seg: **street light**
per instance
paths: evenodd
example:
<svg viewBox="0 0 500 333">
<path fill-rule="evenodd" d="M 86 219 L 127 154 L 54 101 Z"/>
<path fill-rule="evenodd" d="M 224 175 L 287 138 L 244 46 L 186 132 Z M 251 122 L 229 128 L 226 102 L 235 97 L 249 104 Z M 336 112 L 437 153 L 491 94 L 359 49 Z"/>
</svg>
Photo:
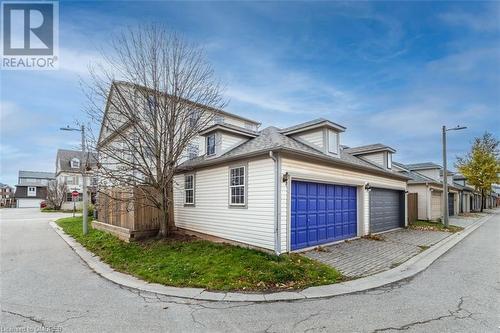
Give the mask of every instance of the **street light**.
<svg viewBox="0 0 500 333">
<path fill-rule="evenodd" d="M 76 131 L 81 132 L 82 157 L 80 166 L 82 171 L 83 190 L 83 233 L 85 236 L 88 232 L 88 221 L 87 192 L 86 176 L 85 150 L 86 152 L 85 145 L 85 126 L 83 125 L 79 128 L 70 128 L 69 126 L 61 128 L 59 130 L 68 131 Z"/>
<path fill-rule="evenodd" d="M 458 126 L 451 128 L 447 129 L 446 126 L 442 126 L 442 138 L 443 160 L 443 216 L 443 223 L 445 227 L 449 227 L 448 197 L 447 168 L 446 145 L 446 131 L 453 131 L 465 129 L 468 127 L 456 125 Z"/>
</svg>

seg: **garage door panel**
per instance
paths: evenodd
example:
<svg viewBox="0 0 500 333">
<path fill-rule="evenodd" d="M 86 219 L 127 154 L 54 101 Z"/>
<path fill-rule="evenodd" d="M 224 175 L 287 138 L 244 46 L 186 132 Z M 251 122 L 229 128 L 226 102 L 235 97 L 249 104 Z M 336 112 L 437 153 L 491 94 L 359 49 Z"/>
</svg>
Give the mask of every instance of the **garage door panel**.
<svg viewBox="0 0 500 333">
<path fill-rule="evenodd" d="M 380 232 L 400 227 L 404 225 L 404 212 L 402 208 L 403 192 L 401 191 L 387 189 L 373 188 L 370 192 L 370 232 Z"/>
<path fill-rule="evenodd" d="M 349 238 L 356 236 L 357 230 L 357 222 L 356 187 L 309 182 L 293 181 L 292 186 L 291 229 L 291 246 L 292 250 L 314 246 L 338 240 Z M 296 207 L 292 204 L 297 201 Z M 303 201 L 307 203 L 304 208 Z"/>
</svg>

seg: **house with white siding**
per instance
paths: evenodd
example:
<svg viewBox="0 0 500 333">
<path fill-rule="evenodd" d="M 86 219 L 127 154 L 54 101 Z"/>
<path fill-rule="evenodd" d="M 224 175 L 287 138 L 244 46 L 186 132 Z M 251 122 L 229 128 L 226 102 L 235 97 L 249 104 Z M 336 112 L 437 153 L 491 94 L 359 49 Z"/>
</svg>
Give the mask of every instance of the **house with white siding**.
<svg viewBox="0 0 500 333">
<path fill-rule="evenodd" d="M 73 150 L 62 149 L 58 149 L 56 156 L 56 170 L 55 177 L 58 182 L 66 184 L 67 192 L 65 198 L 60 209 L 72 210 L 74 206 L 78 209 L 82 209 L 83 205 L 83 182 L 82 171 L 84 167 L 91 170 L 86 172 L 91 175 L 86 177 L 87 188 L 89 195 L 89 199 L 90 203 L 93 203 L 95 199 L 97 183 L 97 179 L 92 174 L 92 170 L 96 168 L 97 161 L 94 155 L 95 154 L 87 153 L 84 159 L 82 156 L 82 152 Z M 79 193 L 78 197 L 73 197 L 72 194 L 73 190 Z"/>
<path fill-rule="evenodd" d="M 188 112 L 190 116 L 201 117 L 206 116 L 210 121 L 209 127 L 213 125 L 218 130 L 208 133 L 202 132 L 191 140 L 180 158 L 179 163 L 196 158 L 206 150 L 207 144 L 214 154 L 232 148 L 240 142 L 241 137 L 252 137 L 259 127 L 261 123 L 242 116 L 221 110 L 211 108 L 192 102 L 192 109 Z M 136 204 L 139 200 L 134 200 L 134 203 L 126 204 L 121 200 L 115 200 L 105 195 L 97 195 L 98 220 L 92 222 L 94 227 L 111 232 L 127 241 L 157 234 L 159 227 L 158 213 L 153 208 L 146 205 Z M 131 123 L 113 109 L 111 101 L 119 95 L 128 98 L 136 99 L 137 113 L 141 112 L 141 102 L 144 98 L 144 92 L 152 93 L 152 89 L 126 82 L 116 81 L 111 85 L 107 100 L 104 119 L 100 129 L 97 146 L 98 152 L 108 147 L 122 147 L 122 136 L 130 131 Z M 107 154 L 99 154 L 99 165 L 114 165 L 119 163 L 106 153 Z M 100 181 L 101 189 L 109 189 L 104 175 Z M 224 140 L 220 140 L 222 131 L 217 128 L 218 124 L 224 124 Z M 118 152 L 125 155 L 130 153 L 119 149 L 112 149 L 111 152 Z M 66 159 L 65 166 L 71 169 L 70 160 Z M 190 117 L 186 117 L 186 121 L 190 121 Z"/>
<path fill-rule="evenodd" d="M 409 177 L 408 184 L 408 193 L 417 193 L 418 215 L 418 220 L 436 221 L 442 219 L 443 195 L 443 190 L 442 167 L 434 163 L 430 162 L 410 164 L 405 164 L 393 162 L 394 168 L 402 174 Z M 448 180 L 448 211 L 450 217 L 459 213 L 459 189 L 453 183 L 451 171 Z"/>
<path fill-rule="evenodd" d="M 407 176 L 392 169 L 392 155 L 396 152 L 393 148 L 380 144 L 351 148 L 341 145 L 345 127 L 325 119 L 318 119 L 286 128 L 269 127 L 258 131 L 231 124 L 218 123 L 200 133 L 205 143 L 199 157 L 189 159 L 180 165 L 174 180 L 174 215 L 176 227 L 188 232 L 280 253 L 303 250 L 344 240 L 403 227 L 407 224 L 406 205 Z"/>
</svg>

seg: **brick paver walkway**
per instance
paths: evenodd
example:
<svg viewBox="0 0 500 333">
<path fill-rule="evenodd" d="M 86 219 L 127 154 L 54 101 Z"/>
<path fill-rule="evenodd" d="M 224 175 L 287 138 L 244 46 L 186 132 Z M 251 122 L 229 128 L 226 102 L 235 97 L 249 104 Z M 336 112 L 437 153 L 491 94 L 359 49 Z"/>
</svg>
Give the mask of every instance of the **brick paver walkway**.
<svg viewBox="0 0 500 333">
<path fill-rule="evenodd" d="M 464 227 L 464 228 L 469 226 L 481 218 L 487 215 L 487 213 L 473 213 L 468 216 L 464 216 L 450 217 L 449 220 L 450 225 L 461 226 L 459 227 Z"/>
<path fill-rule="evenodd" d="M 406 261 L 426 248 L 449 236 L 451 233 L 436 231 L 426 231 L 406 229 L 400 229 L 379 235 L 383 240 L 378 240 L 363 238 L 351 241 L 348 241 L 305 253 L 306 256 L 334 267 L 342 272 L 346 277 L 359 277 L 366 276 L 390 269 Z"/>
</svg>

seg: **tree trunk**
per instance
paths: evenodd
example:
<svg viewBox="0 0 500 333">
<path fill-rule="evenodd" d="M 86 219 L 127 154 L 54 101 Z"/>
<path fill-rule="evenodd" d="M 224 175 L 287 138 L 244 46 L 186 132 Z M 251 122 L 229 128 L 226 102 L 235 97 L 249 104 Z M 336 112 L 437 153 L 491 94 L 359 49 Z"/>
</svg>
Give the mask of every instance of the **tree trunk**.
<svg viewBox="0 0 500 333">
<path fill-rule="evenodd" d="M 167 223 L 168 231 L 172 231 L 176 230 L 174 218 L 174 208 L 173 201 L 174 203 L 173 196 L 173 181 L 171 181 L 168 186 L 167 190 L 168 198 L 168 202 L 170 203 L 168 206 L 168 212 L 169 218 Z"/>
<path fill-rule="evenodd" d="M 162 206 L 161 210 L 162 214 L 162 219 L 160 223 L 160 226 L 158 236 L 164 238 L 168 237 L 168 231 L 169 211 L 168 196 L 168 192 L 165 188 L 162 192 Z"/>
<path fill-rule="evenodd" d="M 482 189 L 481 192 L 481 210 L 479 211 L 483 212 L 484 206 L 484 200 L 485 202 L 484 193 L 484 189 Z"/>
</svg>

